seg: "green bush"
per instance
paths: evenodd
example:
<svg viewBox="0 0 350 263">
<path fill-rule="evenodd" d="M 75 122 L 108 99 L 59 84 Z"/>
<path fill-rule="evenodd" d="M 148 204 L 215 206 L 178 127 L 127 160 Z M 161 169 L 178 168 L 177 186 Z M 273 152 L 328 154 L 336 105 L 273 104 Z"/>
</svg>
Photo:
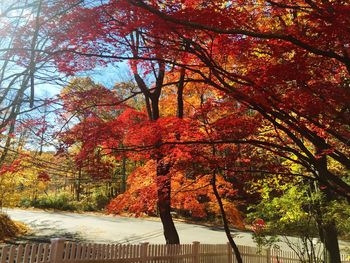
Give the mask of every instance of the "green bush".
<svg viewBox="0 0 350 263">
<path fill-rule="evenodd" d="M 97 209 L 94 203 L 87 199 L 82 199 L 84 200 L 76 201 L 72 201 L 71 203 L 76 209 L 74 210 L 81 211 L 97 211 Z"/>
<path fill-rule="evenodd" d="M 33 206 L 32 203 L 32 201 L 30 199 L 26 198 L 22 198 L 19 203 L 19 206 L 22 207 L 28 208 Z"/>
<path fill-rule="evenodd" d="M 109 198 L 103 193 L 99 192 L 95 192 L 93 195 L 93 202 L 95 206 L 95 209 L 100 210 L 104 209 L 108 204 L 110 202 L 110 198 Z"/>
<path fill-rule="evenodd" d="M 20 201 L 19 205 L 22 207 L 32 207 L 44 209 L 52 209 L 68 211 L 98 211 L 104 209 L 109 202 L 109 198 L 104 194 L 99 192 L 94 192 L 91 198 L 84 198 L 79 201 L 75 201 L 71 199 L 68 193 L 53 194 L 42 196 L 36 199 L 32 200 L 25 198 Z"/>
<path fill-rule="evenodd" d="M 56 195 L 50 195 L 46 197 L 44 196 L 38 199 L 37 200 L 37 207 L 42 208 L 47 208 L 61 210 L 75 210 L 75 207 L 70 204 L 70 200 L 68 194 L 64 193 Z"/>
<path fill-rule="evenodd" d="M 42 196 L 34 200 L 24 199 L 21 200 L 20 205 L 26 207 L 33 207 L 45 209 L 70 210 L 69 211 L 77 210 L 76 209 L 70 202 L 69 195 L 66 193 L 61 193 L 63 194 Z"/>
</svg>

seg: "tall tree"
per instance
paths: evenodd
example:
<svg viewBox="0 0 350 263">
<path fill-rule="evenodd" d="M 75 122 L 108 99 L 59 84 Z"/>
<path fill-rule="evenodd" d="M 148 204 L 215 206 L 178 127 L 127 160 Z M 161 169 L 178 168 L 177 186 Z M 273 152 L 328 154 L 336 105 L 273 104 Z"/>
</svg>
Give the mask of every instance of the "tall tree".
<svg viewBox="0 0 350 263">
<path fill-rule="evenodd" d="M 348 147 L 349 132 L 348 127 L 349 110 L 347 104 L 349 97 L 348 83 L 350 66 L 349 47 L 348 17 L 349 5 L 343 1 L 243 1 L 171 1 L 111 0 L 102 5 L 79 9 L 80 13 L 72 12 L 51 24 L 53 42 L 49 53 L 58 55 L 55 58 L 60 70 L 71 73 L 92 68 L 96 65 L 128 58 L 136 80 L 141 88 L 147 81 L 140 82 L 141 75 L 155 71 L 155 89 L 149 94 L 145 92 L 148 113 L 154 121 L 159 117 L 158 103 L 165 72 L 170 65 L 182 67 L 187 72 L 193 72 L 197 81 L 205 82 L 209 87 L 222 91 L 234 101 L 246 106 L 260 115 L 273 129 L 269 136 L 262 136 L 249 140 L 231 140 L 232 143 L 241 144 L 249 143 L 271 152 L 283 158 L 295 157 L 294 161 L 304 166 L 309 173 L 310 179 L 318 181 L 329 200 L 342 197 L 350 201 L 350 186 L 343 179 L 345 175 L 334 172 L 327 166 L 327 157 L 345 167 L 350 167 Z M 326 244 L 332 262 L 339 262 L 339 251 L 336 247 L 336 242 L 328 240 Z M 326 236 L 336 236 L 336 231 L 331 224 L 323 226 Z M 160 174 L 168 174 L 168 164 L 160 161 L 158 170 Z M 142 65 L 142 74 L 137 68 Z M 138 38 L 124 38 L 133 35 Z"/>
</svg>

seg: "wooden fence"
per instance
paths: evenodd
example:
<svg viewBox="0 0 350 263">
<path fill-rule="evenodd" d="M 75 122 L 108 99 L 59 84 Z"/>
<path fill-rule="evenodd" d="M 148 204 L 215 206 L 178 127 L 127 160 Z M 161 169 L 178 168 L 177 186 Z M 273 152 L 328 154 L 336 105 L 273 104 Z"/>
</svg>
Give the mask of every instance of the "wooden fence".
<svg viewBox="0 0 350 263">
<path fill-rule="evenodd" d="M 213 245 L 215 244 L 201 244 L 197 241 L 192 244 L 172 245 L 163 245 L 143 243 L 138 245 L 124 244 L 115 244 L 111 245 L 101 244 L 84 244 L 67 242 L 63 239 L 53 239 L 50 244 L 30 244 L 15 246 L 6 246 L 0 249 L 0 263 L 99 263 L 175 263 L 235 263 L 236 261 L 229 245 L 225 244 Z M 257 248 L 244 246 L 239 246 L 243 258 L 243 262 L 248 263 L 289 263 L 300 262 L 296 253 L 288 251 L 272 250 L 269 249 L 258 252 Z M 350 263 L 349 255 L 342 255 L 342 263 Z"/>
</svg>

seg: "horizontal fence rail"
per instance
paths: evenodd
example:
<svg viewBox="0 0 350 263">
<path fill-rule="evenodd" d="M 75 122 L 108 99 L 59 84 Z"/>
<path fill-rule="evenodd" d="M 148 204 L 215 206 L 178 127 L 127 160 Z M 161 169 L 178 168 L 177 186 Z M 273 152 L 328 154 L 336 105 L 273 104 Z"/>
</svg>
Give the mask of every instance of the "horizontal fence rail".
<svg viewBox="0 0 350 263">
<path fill-rule="evenodd" d="M 67 242 L 63 239 L 53 239 L 50 244 L 33 244 L 5 246 L 0 249 L 0 263 L 99 263 L 97 262 L 106 263 L 236 263 L 236 260 L 229 244 L 201 244 L 195 241 L 191 244 L 171 245 L 166 245 L 142 243 L 138 245 L 126 244 L 90 244 Z M 258 250 L 258 248 L 245 246 L 238 246 L 244 263 L 289 263 L 302 262 L 296 253 L 292 251 L 286 251 L 271 249 L 266 249 Z M 350 255 L 341 255 L 343 263 L 350 263 Z"/>
</svg>

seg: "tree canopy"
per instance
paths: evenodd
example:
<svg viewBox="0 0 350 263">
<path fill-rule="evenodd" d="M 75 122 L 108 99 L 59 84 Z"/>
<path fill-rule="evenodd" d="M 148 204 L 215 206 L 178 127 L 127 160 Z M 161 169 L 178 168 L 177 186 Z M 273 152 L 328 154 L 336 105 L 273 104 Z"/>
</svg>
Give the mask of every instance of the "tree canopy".
<svg viewBox="0 0 350 263">
<path fill-rule="evenodd" d="M 113 212 L 127 211 L 137 213 L 159 214 L 163 224 L 166 243 L 180 243 L 171 215 L 172 208 L 199 218 L 220 214 L 228 232 L 228 221 L 242 227 L 242 214 L 246 213 L 248 204 L 265 201 L 258 193 L 247 189 L 259 188 L 256 183 L 273 178 L 283 185 L 301 185 L 321 193 L 324 200 L 318 204 L 322 210 L 324 205 L 339 200 L 350 203 L 349 166 L 349 132 L 350 16 L 350 6 L 347 1 L 289 0 L 268 1 L 216 1 L 194 0 L 156 1 L 151 0 L 65 1 L 39 1 L 32 2 L 33 16 L 26 22 L 9 23 L 12 34 L 7 34 L 1 53 L 4 73 L 12 55 L 17 62 L 16 68 L 24 67 L 22 84 L 17 92 L 11 92 L 11 76 L 3 83 L 10 83 L 3 91 L 4 98 L 13 94 L 5 108 L 12 111 L 3 117 L 3 126 L 10 138 L 15 126 L 11 125 L 26 101 L 33 108 L 35 79 L 40 77 L 42 67 L 55 68 L 63 75 L 76 77 L 83 73 L 119 62 L 127 62 L 132 80 L 107 88 L 87 78 L 73 78 L 60 94 L 61 114 L 70 125 L 56 137 L 60 142 L 59 153 L 63 154 L 74 148 L 73 160 L 80 175 L 84 172 L 93 178 L 113 178 L 113 172 L 122 161 L 122 174 L 126 174 L 128 163 L 137 163 L 126 182 L 125 175 L 123 180 L 126 191 L 111 202 L 107 209 Z M 340 262 L 337 244 L 337 220 L 320 220 L 315 221 L 324 237 L 323 241 L 333 262 Z M 287 200 L 291 192 L 279 188 L 272 192 L 279 198 L 285 192 Z M 239 254 L 232 238 L 228 235 L 232 248 Z M 2 12 L 3 16 L 13 8 L 21 8 L 14 5 Z M 21 99 L 30 90 L 27 101 Z"/>
</svg>

